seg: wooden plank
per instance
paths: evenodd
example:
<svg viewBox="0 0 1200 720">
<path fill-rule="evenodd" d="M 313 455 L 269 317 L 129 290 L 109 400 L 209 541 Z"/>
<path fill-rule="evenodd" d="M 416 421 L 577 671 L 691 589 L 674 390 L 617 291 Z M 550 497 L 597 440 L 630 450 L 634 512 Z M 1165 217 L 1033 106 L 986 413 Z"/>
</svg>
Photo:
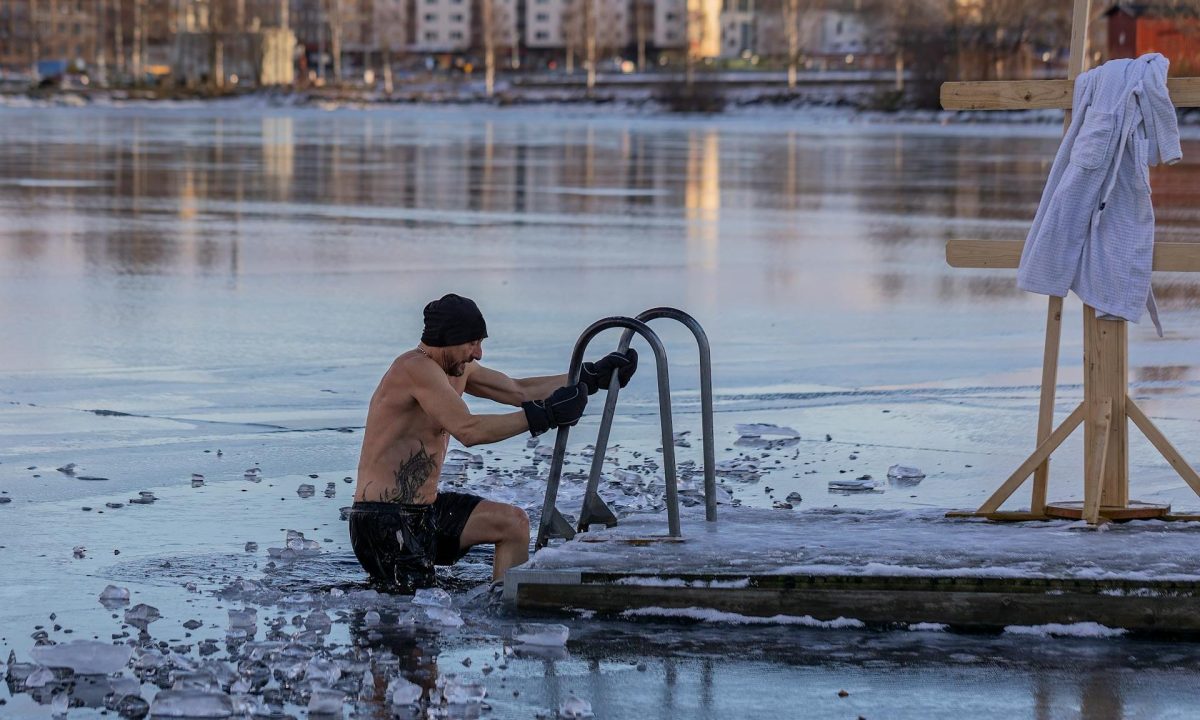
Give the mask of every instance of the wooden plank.
<svg viewBox="0 0 1200 720">
<path fill-rule="evenodd" d="M 984 514 L 974 510 L 952 510 L 945 514 L 945 518 L 980 518 L 1002 522 L 1013 522 L 1040 521 L 1053 519 L 1043 513 L 1036 513 L 1029 511 L 998 511 Z"/>
<path fill-rule="evenodd" d="M 1113 421 L 1112 398 L 1106 398 L 1102 403 L 1098 403 L 1099 425 L 1090 441 L 1097 444 L 1093 449 L 1086 439 L 1085 441 L 1088 451 L 1085 457 L 1085 496 L 1083 508 L 1083 518 L 1091 525 L 1099 524 L 1100 516 L 1101 498 L 1105 490 L 1106 480 L 1105 472 L 1109 453 L 1109 444 Z M 1091 425 L 1092 418 L 1088 418 Z"/>
<path fill-rule="evenodd" d="M 1035 468 L 1047 459 L 1050 455 L 1074 430 L 1082 422 L 1085 412 L 1085 403 L 1080 403 L 1055 431 L 1040 445 L 1035 450 L 1001 486 L 980 507 L 977 512 L 983 514 L 995 512 L 1029 476 Z"/>
<path fill-rule="evenodd" d="M 1200 475 L 1187 462 L 1180 453 L 1131 398 L 1127 396 L 1126 409 L 1128 416 L 1160 453 L 1196 493 L 1200 496 Z"/>
<path fill-rule="evenodd" d="M 1037 444 L 1042 444 L 1049 436 L 1053 427 L 1053 414 L 1056 392 L 1057 374 L 1061 341 L 1063 298 L 1051 295 L 1048 300 L 1048 304 L 1038 425 L 1037 432 Z M 1035 469 L 1030 512 L 1036 515 L 1043 514 L 1046 501 L 1050 461 L 1049 457 Z"/>
<path fill-rule="evenodd" d="M 1024 241 L 1018 240 L 978 240 L 957 239 L 946 242 L 946 256 L 949 266 L 957 268 L 976 268 L 1013 269 L 1018 268 Z M 1200 272 L 1200 243 L 1159 242 L 1154 245 L 1153 270 L 1168 272 Z"/>
<path fill-rule="evenodd" d="M 965 629 L 991 630 L 1013 625 L 1071 624 L 1087 621 L 1134 631 L 1172 633 L 1200 632 L 1200 590 L 1195 583 L 1171 581 L 1094 581 L 1048 578 L 980 578 L 967 576 L 923 578 L 900 576 L 758 576 L 751 576 L 748 588 L 631 586 L 597 578 L 579 585 L 539 584 L 533 576 L 521 583 L 515 600 L 519 610 L 543 610 L 564 612 L 566 608 L 587 609 L 615 615 L 644 608 L 668 608 L 686 613 L 691 609 L 710 609 L 755 617 L 806 616 L 822 620 L 853 618 L 872 626 L 893 627 L 895 623 L 937 622 Z"/>
<path fill-rule="evenodd" d="M 941 89 L 941 103 L 945 110 L 990 110 L 1071 109 L 1074 80 L 1058 79 L 1053 80 L 946 82 Z M 1169 93 L 1176 107 L 1200 107 L 1200 78 L 1169 78 L 1167 84 Z"/>
<path fill-rule="evenodd" d="M 1128 360 L 1127 321 L 1099 319 L 1096 309 L 1085 305 L 1083 315 L 1084 363 L 1084 394 L 1086 406 L 1084 471 L 1085 491 L 1098 473 L 1102 484 L 1097 506 L 1124 507 L 1128 504 L 1128 425 L 1126 421 L 1125 399 L 1128 393 Z M 1101 448 L 1106 448 L 1105 455 L 1100 455 Z"/>
</svg>

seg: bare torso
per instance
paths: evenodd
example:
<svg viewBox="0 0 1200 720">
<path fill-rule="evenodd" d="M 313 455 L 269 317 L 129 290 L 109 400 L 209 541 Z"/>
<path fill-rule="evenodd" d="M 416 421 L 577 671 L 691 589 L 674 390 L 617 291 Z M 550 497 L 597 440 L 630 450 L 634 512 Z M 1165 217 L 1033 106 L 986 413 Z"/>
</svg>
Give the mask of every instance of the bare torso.
<svg viewBox="0 0 1200 720">
<path fill-rule="evenodd" d="M 356 501 L 428 504 L 436 500 L 439 475 L 448 448 L 449 434 L 420 405 L 410 389 L 406 368 L 409 363 L 430 361 L 418 349 L 399 355 L 384 376 L 370 401 L 360 458 L 355 496 Z M 445 376 L 446 382 L 461 396 L 467 384 L 469 368 L 460 377 Z"/>
</svg>

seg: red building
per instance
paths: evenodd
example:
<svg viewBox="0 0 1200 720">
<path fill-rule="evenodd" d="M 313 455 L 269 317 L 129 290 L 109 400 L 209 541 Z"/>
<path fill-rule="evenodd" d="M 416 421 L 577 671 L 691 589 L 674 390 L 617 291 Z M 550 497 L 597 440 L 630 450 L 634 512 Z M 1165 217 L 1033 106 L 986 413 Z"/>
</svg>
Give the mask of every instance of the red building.
<svg viewBox="0 0 1200 720">
<path fill-rule="evenodd" d="M 1178 3 L 1132 2 L 1116 4 L 1105 13 L 1108 23 L 1108 59 L 1136 57 L 1151 52 L 1160 53 L 1170 59 L 1172 76 L 1189 76 L 1200 75 L 1200 10 L 1180 7 Z"/>
</svg>

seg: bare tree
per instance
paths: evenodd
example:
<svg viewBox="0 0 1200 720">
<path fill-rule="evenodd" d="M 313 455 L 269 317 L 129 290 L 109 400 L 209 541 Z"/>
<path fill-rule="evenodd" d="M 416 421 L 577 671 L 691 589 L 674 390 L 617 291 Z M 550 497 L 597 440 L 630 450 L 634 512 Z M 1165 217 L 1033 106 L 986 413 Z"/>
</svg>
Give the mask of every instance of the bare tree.
<svg viewBox="0 0 1200 720">
<path fill-rule="evenodd" d="M 375 31 L 383 57 L 383 76 L 385 93 L 391 95 L 394 91 L 393 63 L 395 55 L 407 47 L 407 22 L 406 3 L 402 0 L 375 0 Z"/>
<path fill-rule="evenodd" d="M 342 77 L 342 49 L 343 25 L 342 0 L 323 0 L 325 7 L 326 22 L 330 38 L 330 53 L 332 57 L 334 84 L 340 84 Z"/>
</svg>

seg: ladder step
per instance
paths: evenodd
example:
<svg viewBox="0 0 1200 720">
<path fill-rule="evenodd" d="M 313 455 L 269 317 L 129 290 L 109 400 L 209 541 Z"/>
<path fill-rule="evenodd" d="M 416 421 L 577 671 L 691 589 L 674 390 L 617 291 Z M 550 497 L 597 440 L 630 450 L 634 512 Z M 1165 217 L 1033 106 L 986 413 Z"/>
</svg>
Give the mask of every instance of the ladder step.
<svg viewBox="0 0 1200 720">
<path fill-rule="evenodd" d="M 579 531 L 586 531 L 591 524 L 603 524 L 607 529 L 618 525 L 618 520 L 613 512 L 598 494 L 590 494 L 585 499 L 578 526 Z"/>
</svg>

